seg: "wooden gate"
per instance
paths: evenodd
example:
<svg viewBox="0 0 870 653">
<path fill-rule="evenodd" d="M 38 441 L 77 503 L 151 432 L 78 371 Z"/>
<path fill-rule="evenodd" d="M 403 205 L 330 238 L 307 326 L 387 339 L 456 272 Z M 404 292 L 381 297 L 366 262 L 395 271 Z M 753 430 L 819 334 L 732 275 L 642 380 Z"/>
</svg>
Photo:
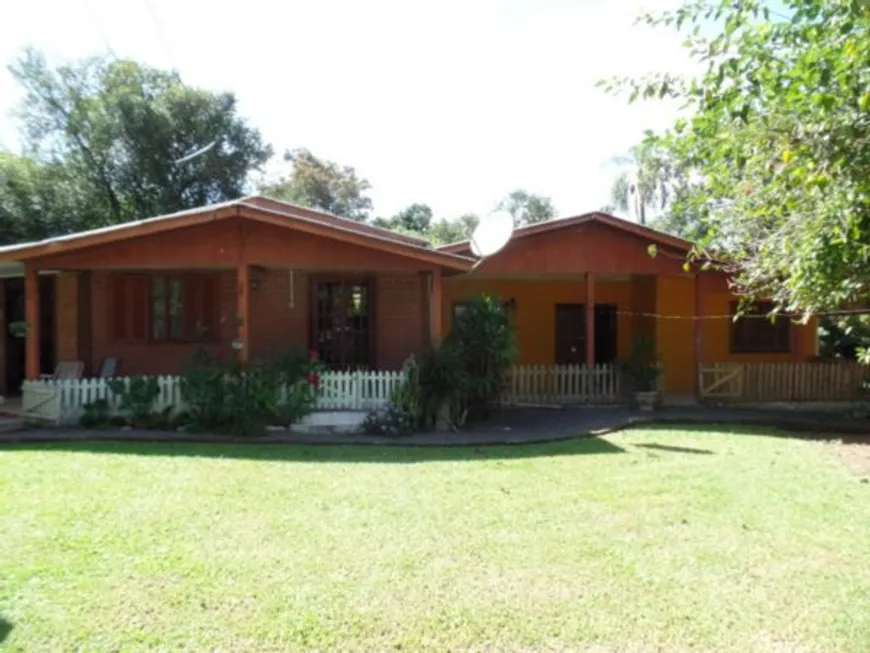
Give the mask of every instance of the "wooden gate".
<svg viewBox="0 0 870 653">
<path fill-rule="evenodd" d="M 702 365 L 699 370 L 701 399 L 716 401 L 769 402 L 787 402 L 854 401 L 866 398 L 865 380 L 868 376 L 868 367 L 853 361 L 825 361 L 821 362 L 786 363 L 715 363 Z"/>
<path fill-rule="evenodd" d="M 707 365 L 702 365 L 699 372 L 700 376 L 700 390 L 702 399 L 718 400 L 723 399 L 737 400 L 743 397 L 743 382 L 744 368 L 743 364 L 725 363 L 715 363 Z"/>
</svg>

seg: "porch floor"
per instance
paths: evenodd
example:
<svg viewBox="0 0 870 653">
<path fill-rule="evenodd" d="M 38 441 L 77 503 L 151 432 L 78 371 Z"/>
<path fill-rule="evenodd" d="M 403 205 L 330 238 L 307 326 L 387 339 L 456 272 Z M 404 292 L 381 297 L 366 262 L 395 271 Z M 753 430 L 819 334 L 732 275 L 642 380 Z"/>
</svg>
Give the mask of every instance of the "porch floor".
<svg viewBox="0 0 870 653">
<path fill-rule="evenodd" d="M 510 409 L 502 411 L 487 423 L 455 433 L 426 433 L 403 438 L 390 438 L 344 433 L 306 433 L 284 432 L 257 439 L 234 439 L 229 437 L 150 431 L 98 431 L 75 428 L 46 428 L 11 431 L 0 429 L 0 443 L 96 440 L 168 442 L 205 442 L 228 443 L 370 445 L 425 446 L 479 446 L 501 444 L 541 443 L 607 433 L 635 425 L 650 424 L 672 425 L 721 424 L 735 426 L 762 426 L 825 436 L 848 435 L 870 440 L 870 421 L 866 407 L 850 414 L 840 407 L 836 410 L 805 407 L 745 407 L 698 406 L 694 407 L 665 407 L 653 413 L 643 413 L 625 407 L 548 409 Z"/>
</svg>

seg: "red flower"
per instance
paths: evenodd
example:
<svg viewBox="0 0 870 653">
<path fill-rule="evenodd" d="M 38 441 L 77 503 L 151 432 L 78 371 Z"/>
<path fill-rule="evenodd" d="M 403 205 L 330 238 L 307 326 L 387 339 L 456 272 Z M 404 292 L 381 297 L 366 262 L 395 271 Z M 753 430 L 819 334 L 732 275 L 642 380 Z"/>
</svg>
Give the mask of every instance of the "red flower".
<svg viewBox="0 0 870 653">
<path fill-rule="evenodd" d="M 320 384 L 320 379 L 319 374 L 313 371 L 308 373 L 308 384 L 312 387 L 319 388 Z"/>
</svg>

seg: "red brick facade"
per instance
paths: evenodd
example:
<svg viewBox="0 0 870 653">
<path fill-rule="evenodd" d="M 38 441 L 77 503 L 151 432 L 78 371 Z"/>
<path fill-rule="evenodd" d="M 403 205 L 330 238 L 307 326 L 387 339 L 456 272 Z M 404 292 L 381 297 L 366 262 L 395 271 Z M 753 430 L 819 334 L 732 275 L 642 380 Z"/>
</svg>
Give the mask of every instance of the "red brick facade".
<svg viewBox="0 0 870 653">
<path fill-rule="evenodd" d="M 97 271 L 92 273 L 65 273 L 58 276 L 56 289 L 57 331 L 57 360 L 84 360 L 88 376 L 97 374 L 105 357 L 118 358 L 118 373 L 126 375 L 179 373 L 199 345 L 180 343 L 131 343 L 113 341 L 110 329 L 110 272 Z M 309 347 L 311 327 L 311 277 L 306 271 L 269 269 L 253 271 L 252 276 L 250 331 L 250 353 L 252 359 Z M 420 350 L 426 342 L 423 278 L 416 272 L 393 272 L 374 275 L 375 356 L 378 369 L 398 369 L 409 354 Z M 234 270 L 220 271 L 220 334 L 218 342 L 211 346 L 216 353 L 228 357 L 233 355 L 232 343 L 236 337 L 236 274 Z"/>
</svg>

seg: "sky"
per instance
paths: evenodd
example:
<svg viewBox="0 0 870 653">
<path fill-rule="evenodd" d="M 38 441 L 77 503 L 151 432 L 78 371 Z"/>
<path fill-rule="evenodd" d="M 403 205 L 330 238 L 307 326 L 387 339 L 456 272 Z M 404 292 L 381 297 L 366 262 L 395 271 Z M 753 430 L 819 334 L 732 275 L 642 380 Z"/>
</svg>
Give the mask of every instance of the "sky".
<svg viewBox="0 0 870 653">
<path fill-rule="evenodd" d="M 619 169 L 613 160 L 640 139 L 645 129 L 661 129 L 672 123 L 677 109 L 672 104 L 653 102 L 628 105 L 625 97 L 612 97 L 594 85 L 602 78 L 659 71 L 686 73 L 692 69 L 677 33 L 633 24 L 642 9 L 658 10 L 676 5 L 675 0 L 397 0 L 28 0 L 8 3 L 0 29 L 0 61 L 7 65 L 28 44 L 43 50 L 53 63 L 110 51 L 159 67 L 177 68 L 187 84 L 236 93 L 240 111 L 278 151 L 305 146 L 317 156 L 355 167 L 370 183 L 375 215 L 388 216 L 413 202 L 429 203 L 438 217 L 452 218 L 467 212 L 490 213 L 499 200 L 518 187 L 551 197 L 561 217 L 596 210 L 609 202 L 610 186 Z M 0 73 L 0 146 L 17 150 L 16 127 L 10 114 L 21 94 L 5 67 Z"/>
</svg>

